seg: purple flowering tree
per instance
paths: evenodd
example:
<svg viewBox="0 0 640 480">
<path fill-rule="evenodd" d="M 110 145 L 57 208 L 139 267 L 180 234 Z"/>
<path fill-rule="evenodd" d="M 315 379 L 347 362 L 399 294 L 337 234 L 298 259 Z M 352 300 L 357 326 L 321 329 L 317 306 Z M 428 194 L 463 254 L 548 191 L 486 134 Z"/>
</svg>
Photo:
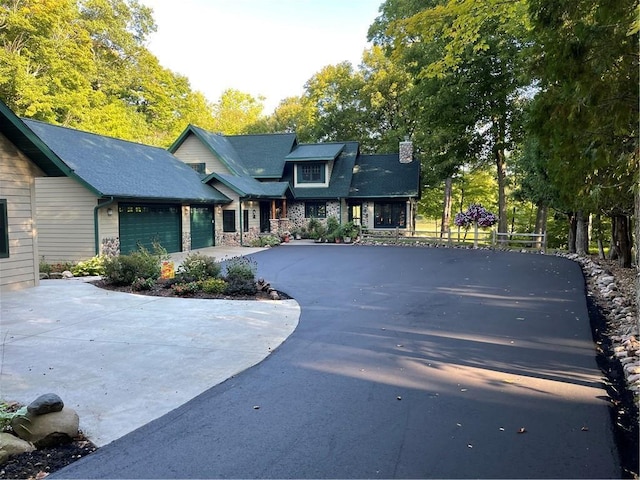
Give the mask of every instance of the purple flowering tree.
<svg viewBox="0 0 640 480">
<path fill-rule="evenodd" d="M 478 228 L 488 228 L 494 225 L 497 221 L 497 216 L 488 211 L 480 204 L 471 204 L 466 211 L 457 213 L 454 219 L 454 223 L 458 226 L 464 228 L 466 231 L 472 224 L 474 227 L 474 248 L 477 248 L 478 244 Z"/>
</svg>

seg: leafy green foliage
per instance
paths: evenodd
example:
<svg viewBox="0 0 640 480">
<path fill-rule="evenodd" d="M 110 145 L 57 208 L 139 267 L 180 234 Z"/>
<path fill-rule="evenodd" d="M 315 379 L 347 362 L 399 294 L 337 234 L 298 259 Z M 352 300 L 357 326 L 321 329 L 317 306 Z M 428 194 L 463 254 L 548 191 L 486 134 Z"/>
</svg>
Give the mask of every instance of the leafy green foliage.
<svg viewBox="0 0 640 480">
<path fill-rule="evenodd" d="M 251 242 L 251 246 L 258 247 L 273 247 L 281 244 L 281 240 L 277 236 L 273 235 L 262 235 Z"/>
<path fill-rule="evenodd" d="M 150 279 L 155 280 L 159 278 L 161 271 L 161 261 L 159 256 L 149 253 L 145 248 L 127 255 L 122 255 L 106 258 L 104 264 L 104 280 L 115 285 L 131 285 L 140 279 Z"/>
<path fill-rule="evenodd" d="M 27 406 L 16 408 L 9 404 L 2 402 L 0 405 L 0 431 L 4 431 L 8 429 L 11 423 L 14 418 L 23 417 L 27 416 Z"/>
<path fill-rule="evenodd" d="M 216 278 L 220 276 L 221 270 L 221 265 L 215 261 L 215 258 L 199 253 L 190 253 L 184 260 L 178 270 L 178 274 L 180 276 L 198 281 L 208 278 Z"/>
<path fill-rule="evenodd" d="M 105 271 L 105 256 L 99 255 L 85 261 L 82 261 L 75 265 L 71 270 L 74 276 L 93 276 L 104 275 Z"/>
<path fill-rule="evenodd" d="M 201 283 L 194 281 L 188 282 L 176 283 L 170 286 L 173 291 L 176 296 L 193 295 L 201 290 Z"/>
<path fill-rule="evenodd" d="M 201 290 L 206 293 L 213 294 L 221 294 L 225 292 L 227 288 L 227 282 L 220 278 L 210 278 L 208 279 L 202 280 L 199 282 Z"/>
<path fill-rule="evenodd" d="M 137 291 L 147 291 L 153 289 L 157 282 L 154 278 L 137 278 L 131 285 L 132 290 Z"/>
</svg>

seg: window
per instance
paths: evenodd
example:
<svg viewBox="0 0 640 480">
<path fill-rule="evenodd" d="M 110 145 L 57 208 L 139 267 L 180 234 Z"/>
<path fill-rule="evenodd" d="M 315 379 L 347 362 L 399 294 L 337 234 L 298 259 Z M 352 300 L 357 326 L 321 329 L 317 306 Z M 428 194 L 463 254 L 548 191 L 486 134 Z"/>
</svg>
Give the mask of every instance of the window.
<svg viewBox="0 0 640 480">
<path fill-rule="evenodd" d="M 249 230 L 249 210 L 244 210 L 243 213 L 243 230 L 244 232 L 248 232 Z"/>
<path fill-rule="evenodd" d="M 313 162 L 309 163 L 297 164 L 297 183 L 325 183 L 326 175 L 326 167 L 325 163 L 319 162 Z"/>
<path fill-rule="evenodd" d="M 9 256 L 8 224 L 7 209 L 7 199 L 0 199 L 0 258 L 8 258 Z"/>
<path fill-rule="evenodd" d="M 393 228 L 397 227 L 402 228 L 406 228 L 406 206 L 405 202 L 395 202 L 391 203 L 375 203 L 374 210 L 374 228 Z"/>
<path fill-rule="evenodd" d="M 305 202 L 305 218 L 326 218 L 326 202 Z"/>
<path fill-rule="evenodd" d="M 223 232 L 236 232 L 236 218 L 234 210 L 223 210 Z"/>
<path fill-rule="evenodd" d="M 205 163 L 187 163 L 188 167 L 189 166 L 198 173 L 201 174 L 205 174 Z"/>
</svg>

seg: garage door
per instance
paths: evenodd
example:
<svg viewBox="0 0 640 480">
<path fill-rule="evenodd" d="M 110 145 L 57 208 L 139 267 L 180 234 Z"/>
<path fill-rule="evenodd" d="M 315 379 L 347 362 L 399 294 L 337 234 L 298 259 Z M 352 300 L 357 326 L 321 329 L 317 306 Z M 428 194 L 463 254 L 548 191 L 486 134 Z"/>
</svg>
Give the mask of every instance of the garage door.
<svg viewBox="0 0 640 480">
<path fill-rule="evenodd" d="M 140 245 L 152 251 L 153 245 L 156 241 L 170 253 L 181 251 L 181 207 L 176 205 L 153 205 L 131 204 L 120 204 L 119 209 L 120 253 L 126 254 L 138 250 Z"/>
<path fill-rule="evenodd" d="M 194 249 L 204 248 L 214 246 L 214 215 L 212 207 L 199 207 L 191 206 L 191 248 Z"/>
</svg>

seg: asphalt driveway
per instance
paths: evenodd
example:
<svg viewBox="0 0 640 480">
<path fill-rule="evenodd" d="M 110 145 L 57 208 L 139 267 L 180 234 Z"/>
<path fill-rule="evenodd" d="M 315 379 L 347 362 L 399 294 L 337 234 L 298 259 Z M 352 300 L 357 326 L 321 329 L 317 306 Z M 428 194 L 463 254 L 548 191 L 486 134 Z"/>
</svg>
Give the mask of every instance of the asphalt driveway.
<svg viewBox="0 0 640 480">
<path fill-rule="evenodd" d="M 207 391 L 177 409 L 110 444 L 51 477 L 64 478 L 619 478 L 621 473 L 610 422 L 609 406 L 597 367 L 585 299 L 584 281 L 579 265 L 560 257 L 471 250 L 344 246 L 289 246 L 254 254 L 261 274 L 279 289 L 291 294 L 302 308 L 298 328 L 279 349 L 260 364 Z"/>
</svg>

